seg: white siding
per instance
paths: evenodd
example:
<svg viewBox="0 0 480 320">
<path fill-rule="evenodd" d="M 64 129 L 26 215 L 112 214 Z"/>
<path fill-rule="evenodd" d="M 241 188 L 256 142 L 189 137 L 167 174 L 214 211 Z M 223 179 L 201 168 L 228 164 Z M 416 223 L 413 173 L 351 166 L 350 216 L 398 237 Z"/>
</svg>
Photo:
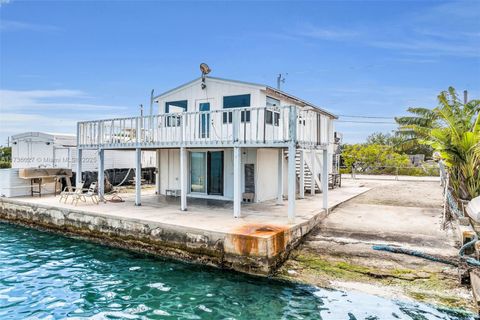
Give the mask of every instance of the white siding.
<svg viewBox="0 0 480 320">
<path fill-rule="evenodd" d="M 256 201 L 258 202 L 275 199 L 277 195 L 277 186 L 278 176 L 277 172 L 278 164 L 278 149 L 257 149 L 257 164 Z"/>
</svg>

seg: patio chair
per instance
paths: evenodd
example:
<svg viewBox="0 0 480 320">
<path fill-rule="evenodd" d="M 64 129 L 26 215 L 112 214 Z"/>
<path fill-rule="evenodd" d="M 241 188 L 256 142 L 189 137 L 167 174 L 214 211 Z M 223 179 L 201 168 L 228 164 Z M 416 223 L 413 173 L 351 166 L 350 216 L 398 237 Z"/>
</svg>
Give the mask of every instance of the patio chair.
<svg viewBox="0 0 480 320">
<path fill-rule="evenodd" d="M 74 187 L 70 185 L 68 186 L 61 192 L 59 202 L 61 202 L 64 198 L 64 202 L 65 204 L 70 196 L 75 198 L 77 196 L 83 192 L 83 188 L 84 184 L 82 181 L 81 183 L 79 183 Z"/>
<path fill-rule="evenodd" d="M 98 205 L 99 203 L 99 199 L 97 193 L 97 184 L 96 182 L 92 182 L 86 193 L 80 193 L 76 194 L 72 202 L 72 204 L 73 204 L 77 205 L 79 200 L 85 202 L 87 202 L 87 198 L 91 199 L 93 203 Z"/>
</svg>

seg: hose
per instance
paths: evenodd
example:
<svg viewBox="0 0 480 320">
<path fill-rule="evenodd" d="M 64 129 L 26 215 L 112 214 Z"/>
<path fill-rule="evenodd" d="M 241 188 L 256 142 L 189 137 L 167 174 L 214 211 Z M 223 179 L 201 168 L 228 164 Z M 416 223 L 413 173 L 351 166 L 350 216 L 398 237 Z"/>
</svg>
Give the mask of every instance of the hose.
<svg viewBox="0 0 480 320">
<path fill-rule="evenodd" d="M 426 259 L 433 261 L 451 265 L 456 266 L 458 266 L 458 262 L 452 261 L 448 259 L 432 256 L 419 251 L 402 248 L 393 247 L 388 245 L 375 245 L 371 247 L 375 250 L 384 251 L 395 253 L 399 253 L 418 257 Z"/>
</svg>

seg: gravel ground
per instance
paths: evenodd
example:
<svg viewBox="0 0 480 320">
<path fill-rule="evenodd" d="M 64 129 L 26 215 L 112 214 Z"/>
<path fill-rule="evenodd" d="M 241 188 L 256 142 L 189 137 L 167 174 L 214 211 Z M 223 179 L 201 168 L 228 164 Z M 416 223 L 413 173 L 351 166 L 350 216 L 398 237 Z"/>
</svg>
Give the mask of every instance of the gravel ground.
<svg viewBox="0 0 480 320">
<path fill-rule="evenodd" d="M 358 183 L 373 189 L 339 206 L 309 235 L 303 244 L 293 251 L 290 258 L 279 271 L 279 277 L 331 288 L 362 291 L 386 297 L 409 298 L 451 307 L 474 308 L 470 290 L 459 285 L 457 268 L 416 257 L 373 250 L 371 245 L 386 244 L 413 249 L 450 258 L 456 258 L 458 250 L 453 230 L 441 230 L 442 204 L 442 191 L 438 182 L 411 181 L 379 181 L 359 180 Z"/>
</svg>

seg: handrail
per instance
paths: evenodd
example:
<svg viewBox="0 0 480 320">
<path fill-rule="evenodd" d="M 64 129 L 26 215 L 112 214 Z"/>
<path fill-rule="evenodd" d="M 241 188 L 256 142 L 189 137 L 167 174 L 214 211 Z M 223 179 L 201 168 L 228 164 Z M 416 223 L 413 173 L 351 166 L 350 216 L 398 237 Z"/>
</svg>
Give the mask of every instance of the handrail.
<svg viewBox="0 0 480 320">
<path fill-rule="evenodd" d="M 107 146 L 116 147 L 131 147 L 135 145 L 176 145 L 181 144 L 196 145 L 207 144 L 205 145 L 247 144 L 260 145 L 296 143 L 308 147 L 314 147 L 320 145 L 326 145 L 328 142 L 321 131 L 322 125 L 321 121 L 326 122 L 324 116 L 313 110 L 304 110 L 294 106 L 281 106 L 279 107 L 250 107 L 234 108 L 205 111 L 189 111 L 178 113 L 170 113 L 132 117 L 117 118 L 78 122 L 77 129 L 78 143 L 79 147 L 103 147 Z"/>
</svg>

